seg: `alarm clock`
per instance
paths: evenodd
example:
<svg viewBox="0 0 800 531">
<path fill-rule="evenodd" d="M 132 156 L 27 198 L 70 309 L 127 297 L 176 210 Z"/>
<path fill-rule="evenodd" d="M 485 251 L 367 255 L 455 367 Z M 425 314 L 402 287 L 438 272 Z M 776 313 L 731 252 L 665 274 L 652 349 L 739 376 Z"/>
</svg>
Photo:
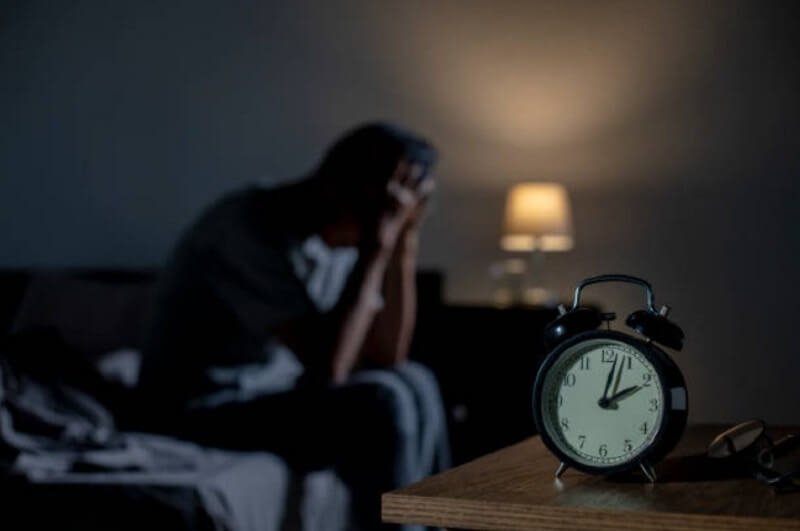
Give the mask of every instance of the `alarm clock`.
<svg viewBox="0 0 800 531">
<path fill-rule="evenodd" d="M 676 350 L 682 350 L 684 335 L 682 330 L 668 318 L 669 306 L 656 309 L 652 287 L 646 280 L 628 275 L 614 274 L 587 278 L 576 285 L 571 310 L 559 306 L 559 316 L 544 329 L 545 342 L 550 350 L 537 373 L 533 391 L 534 419 L 542 441 L 561 461 L 556 473 L 557 478 L 569 467 L 586 473 L 608 475 L 640 470 L 651 482 L 657 481 L 653 466 L 676 446 L 685 428 L 688 410 L 688 398 L 684 379 L 677 365 L 659 345 Z M 629 315 L 625 323 L 636 335 L 609 329 L 616 315 L 581 306 L 581 292 L 589 285 L 608 282 L 632 283 L 643 287 L 646 293 L 646 307 Z"/>
</svg>

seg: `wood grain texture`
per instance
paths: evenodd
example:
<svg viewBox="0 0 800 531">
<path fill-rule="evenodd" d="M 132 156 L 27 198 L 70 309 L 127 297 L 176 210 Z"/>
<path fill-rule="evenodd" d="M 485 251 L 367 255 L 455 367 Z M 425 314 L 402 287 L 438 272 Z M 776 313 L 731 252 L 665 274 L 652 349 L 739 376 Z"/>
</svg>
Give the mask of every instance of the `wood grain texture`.
<svg viewBox="0 0 800 531">
<path fill-rule="evenodd" d="M 721 469 L 703 457 L 706 445 L 722 426 L 695 426 L 688 430 L 676 451 L 657 467 L 659 482 L 653 486 L 639 476 L 611 479 L 585 475 L 570 469 L 559 481 L 554 478 L 557 461 L 535 437 L 402 489 L 383 495 L 383 520 L 394 523 L 415 523 L 454 528 L 510 530 L 527 529 L 591 529 L 606 530 L 719 529 L 742 530 L 800 529 L 800 493 L 778 495 L 769 487 L 743 473 L 732 473 L 729 468 Z"/>
</svg>

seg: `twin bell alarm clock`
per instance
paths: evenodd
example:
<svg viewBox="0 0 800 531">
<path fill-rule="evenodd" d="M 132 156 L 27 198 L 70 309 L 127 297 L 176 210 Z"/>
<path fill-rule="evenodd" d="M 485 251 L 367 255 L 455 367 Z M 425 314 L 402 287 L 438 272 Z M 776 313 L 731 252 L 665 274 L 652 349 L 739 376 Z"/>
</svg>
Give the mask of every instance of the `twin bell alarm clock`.
<svg viewBox="0 0 800 531">
<path fill-rule="evenodd" d="M 662 348 L 682 350 L 684 335 L 682 330 L 668 318 L 668 306 L 655 307 L 652 287 L 647 281 L 633 276 L 614 274 L 587 278 L 577 285 L 571 309 L 559 308 L 560 315 L 545 328 L 545 339 L 549 352 L 538 371 L 533 390 L 534 419 L 543 443 L 561 460 L 555 476 L 559 477 L 569 467 L 586 473 L 608 475 L 640 470 L 652 483 L 657 479 L 653 466 L 676 446 L 686 425 L 688 400 L 684 379 L 676 364 Z M 581 292 L 590 285 L 611 282 L 640 285 L 646 293 L 646 306 L 628 316 L 624 322 L 633 333 L 610 330 L 610 323 L 616 315 L 581 306 Z"/>
</svg>

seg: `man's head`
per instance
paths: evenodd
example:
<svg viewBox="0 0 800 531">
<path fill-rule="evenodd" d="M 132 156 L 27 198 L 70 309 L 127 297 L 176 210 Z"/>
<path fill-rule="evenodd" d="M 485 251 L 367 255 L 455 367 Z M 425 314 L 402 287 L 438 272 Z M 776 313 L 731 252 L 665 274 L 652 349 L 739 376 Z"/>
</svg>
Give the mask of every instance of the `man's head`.
<svg viewBox="0 0 800 531">
<path fill-rule="evenodd" d="M 411 132 L 390 124 L 374 123 L 361 126 L 345 134 L 330 147 L 314 175 L 329 195 L 337 216 L 352 217 L 361 224 L 374 222 L 389 200 L 386 187 L 392 179 L 420 181 L 428 178 L 437 157 L 436 151 L 430 143 Z"/>
</svg>

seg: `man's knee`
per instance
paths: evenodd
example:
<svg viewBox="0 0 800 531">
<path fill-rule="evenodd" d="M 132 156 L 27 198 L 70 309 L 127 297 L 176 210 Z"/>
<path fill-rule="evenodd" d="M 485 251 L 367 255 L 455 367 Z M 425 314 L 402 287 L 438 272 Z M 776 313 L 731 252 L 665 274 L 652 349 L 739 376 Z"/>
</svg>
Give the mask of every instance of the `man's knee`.
<svg viewBox="0 0 800 531">
<path fill-rule="evenodd" d="M 370 371 L 361 374 L 354 378 L 353 389 L 357 396 L 360 408 L 367 418 L 363 419 L 372 429 L 382 431 L 393 438 L 403 440 L 413 439 L 417 436 L 419 421 L 419 411 L 412 392 L 404 382 L 396 375 L 388 371 Z"/>
<path fill-rule="evenodd" d="M 408 383 L 418 392 L 420 392 L 429 397 L 439 399 L 440 397 L 440 392 L 437 379 L 432 370 L 420 363 L 412 361 L 408 361 L 394 369 L 398 371 Z"/>
</svg>

